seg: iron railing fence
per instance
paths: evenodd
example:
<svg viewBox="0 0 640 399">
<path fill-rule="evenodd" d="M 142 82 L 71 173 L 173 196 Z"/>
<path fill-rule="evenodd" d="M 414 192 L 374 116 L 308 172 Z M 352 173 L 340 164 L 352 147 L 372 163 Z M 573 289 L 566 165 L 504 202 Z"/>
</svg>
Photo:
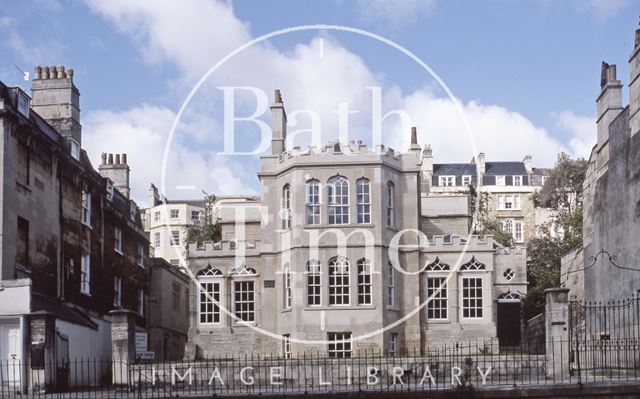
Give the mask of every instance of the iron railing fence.
<svg viewBox="0 0 640 399">
<path fill-rule="evenodd" d="M 294 354 L 292 358 L 273 355 L 218 356 L 212 359 L 154 363 L 129 364 L 109 359 L 73 359 L 62 365 L 58 362 L 45 363 L 43 369 L 32 369 L 31 365 L 14 360 L 0 360 L 0 399 L 9 398 L 140 398 L 205 397 L 231 395 L 305 394 L 351 392 L 403 393 L 420 392 L 423 397 L 434 397 L 453 389 L 476 389 L 630 381 L 639 381 L 638 357 L 640 353 L 638 340 L 592 340 L 576 342 L 567 340 L 548 340 L 542 349 L 525 341 L 520 346 L 501 351 L 494 340 L 458 343 L 431 348 L 423 352 L 400 353 L 390 356 L 371 350 L 354 351 L 349 358 L 330 358 L 319 352 Z"/>
</svg>

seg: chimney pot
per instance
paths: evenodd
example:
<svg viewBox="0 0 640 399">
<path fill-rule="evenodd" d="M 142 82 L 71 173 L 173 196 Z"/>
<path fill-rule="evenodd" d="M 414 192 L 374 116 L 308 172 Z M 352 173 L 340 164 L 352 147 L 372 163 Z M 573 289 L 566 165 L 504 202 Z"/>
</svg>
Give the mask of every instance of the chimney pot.
<svg viewBox="0 0 640 399">
<path fill-rule="evenodd" d="M 127 154 L 125 153 L 123 154 L 122 155 L 122 163 L 126 165 L 127 165 Z"/>
<path fill-rule="evenodd" d="M 640 46 L 640 28 L 635 30 L 635 40 L 634 49 Z"/>
<path fill-rule="evenodd" d="M 49 67 L 45 66 L 43 69 L 43 72 L 42 79 L 49 79 Z"/>
<path fill-rule="evenodd" d="M 111 154 L 108 154 L 108 164 L 111 164 L 109 165 L 113 164 L 113 154 L 109 153 Z"/>
<path fill-rule="evenodd" d="M 42 67 L 40 66 L 36 66 L 35 69 L 35 75 L 34 79 L 41 79 L 42 77 Z"/>
<path fill-rule="evenodd" d="M 106 164 L 107 158 L 107 154 L 103 152 L 101 156 L 102 158 L 102 163 L 103 165 Z"/>
<path fill-rule="evenodd" d="M 55 79 L 57 78 L 56 67 L 54 66 L 50 66 L 49 69 L 49 79 Z"/>
<path fill-rule="evenodd" d="M 118 165 L 120 164 L 120 154 L 115 154 L 115 164 Z"/>
<path fill-rule="evenodd" d="M 66 71 L 66 76 L 68 79 L 72 79 L 73 78 L 73 74 L 74 72 L 72 68 L 68 68 Z"/>
<path fill-rule="evenodd" d="M 274 102 L 276 103 L 280 103 L 284 102 L 282 100 L 281 91 L 278 89 L 275 90 Z"/>
<path fill-rule="evenodd" d="M 415 127 L 411 127 L 411 145 L 416 145 L 418 144 L 417 139 L 417 128 Z"/>
<path fill-rule="evenodd" d="M 57 78 L 60 79 L 64 78 L 65 77 L 64 66 L 60 65 L 58 66 L 57 67 Z"/>
</svg>

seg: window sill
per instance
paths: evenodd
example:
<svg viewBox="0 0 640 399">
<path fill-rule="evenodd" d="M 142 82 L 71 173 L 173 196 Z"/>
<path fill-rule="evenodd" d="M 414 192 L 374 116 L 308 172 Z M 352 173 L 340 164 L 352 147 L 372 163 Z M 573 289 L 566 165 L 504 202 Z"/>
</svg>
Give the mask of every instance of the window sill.
<svg viewBox="0 0 640 399">
<path fill-rule="evenodd" d="M 436 325 L 445 325 L 453 323 L 450 320 L 446 319 L 427 319 L 427 324 Z"/>
<path fill-rule="evenodd" d="M 292 308 L 290 307 L 291 308 L 286 308 L 282 310 L 281 309 L 281 313 L 290 313 L 292 312 Z"/>
<path fill-rule="evenodd" d="M 372 228 L 376 225 L 372 223 L 348 223 L 346 224 L 305 224 L 301 226 L 305 229 L 314 229 L 335 228 Z M 284 229 L 280 231 L 285 231 Z M 290 230 L 285 230 L 288 231 Z"/>
<path fill-rule="evenodd" d="M 81 221 L 81 224 L 85 227 L 91 230 L 93 229 L 91 225 L 83 221 Z"/>
<path fill-rule="evenodd" d="M 81 290 L 80 293 L 88 297 L 92 297 L 91 293 L 90 292 L 86 292 Z"/>
<path fill-rule="evenodd" d="M 394 306 L 388 306 L 387 305 L 386 310 L 397 312 L 401 311 L 400 310 L 398 307 Z"/>
<path fill-rule="evenodd" d="M 114 251 L 115 253 L 120 255 L 122 256 L 124 255 L 122 251 L 117 249 L 114 249 Z"/>
<path fill-rule="evenodd" d="M 329 306 L 305 306 L 304 309 L 306 311 L 320 311 L 343 310 L 373 310 L 377 307 L 373 305 L 360 305 L 356 306 L 352 305 L 331 305 Z"/>
</svg>

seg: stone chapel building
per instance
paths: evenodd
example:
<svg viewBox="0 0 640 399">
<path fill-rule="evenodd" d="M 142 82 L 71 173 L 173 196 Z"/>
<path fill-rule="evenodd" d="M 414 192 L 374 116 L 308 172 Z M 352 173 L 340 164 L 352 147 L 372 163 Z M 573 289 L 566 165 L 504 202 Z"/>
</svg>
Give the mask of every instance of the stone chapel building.
<svg viewBox="0 0 640 399">
<path fill-rule="evenodd" d="M 198 283 L 192 286 L 190 326 L 186 357 L 204 358 L 217 354 L 253 354 L 278 353 L 286 357 L 310 351 L 318 351 L 330 357 L 349 357 L 364 349 L 390 354 L 408 351 L 424 351 L 427 346 L 475 339 L 496 343 L 500 330 L 512 332 L 501 339 L 519 341 L 519 301 L 526 292 L 526 250 L 502 248 L 489 236 L 482 238 L 463 235 L 427 235 L 422 228 L 429 217 L 429 193 L 425 191 L 422 151 L 413 128 L 411 148 L 404 154 L 382 146 L 371 148 L 361 142 L 331 143 L 321 148 L 285 150 L 286 115 L 280 92 L 276 91 L 272 112 L 272 154 L 262 157 L 258 176 L 262 185 L 262 199 L 238 205 L 226 213 L 237 222 L 221 224 L 223 241 L 188 244 L 188 267 Z M 454 208 L 452 215 L 466 213 Z"/>
</svg>

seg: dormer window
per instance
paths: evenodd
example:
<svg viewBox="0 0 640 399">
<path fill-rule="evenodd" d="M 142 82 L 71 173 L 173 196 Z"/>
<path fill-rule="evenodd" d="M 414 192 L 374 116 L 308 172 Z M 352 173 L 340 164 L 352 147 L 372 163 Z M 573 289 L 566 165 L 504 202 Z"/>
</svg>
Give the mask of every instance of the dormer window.
<svg viewBox="0 0 640 399">
<path fill-rule="evenodd" d="M 28 95 L 21 90 L 17 88 L 17 108 L 18 112 L 24 116 L 24 117 L 29 118 L 30 106 L 30 101 L 31 101 Z"/>
<path fill-rule="evenodd" d="M 495 177 L 497 187 L 498 186 L 505 186 L 505 177 L 504 175 L 500 175 Z"/>
<path fill-rule="evenodd" d="M 462 175 L 462 185 L 465 186 L 470 186 L 472 181 L 472 176 L 468 175 L 464 175 L 463 177 Z"/>
<path fill-rule="evenodd" d="M 439 186 L 446 187 L 451 187 L 455 186 L 455 176 L 439 176 Z"/>
<path fill-rule="evenodd" d="M 81 159 L 80 158 L 80 152 L 81 148 L 79 143 L 74 139 L 71 139 L 70 148 L 70 153 L 73 158 L 77 160 Z"/>
<path fill-rule="evenodd" d="M 516 186 L 522 186 L 522 176 L 518 176 L 520 175 L 516 176 L 513 176 L 513 185 Z"/>
</svg>

